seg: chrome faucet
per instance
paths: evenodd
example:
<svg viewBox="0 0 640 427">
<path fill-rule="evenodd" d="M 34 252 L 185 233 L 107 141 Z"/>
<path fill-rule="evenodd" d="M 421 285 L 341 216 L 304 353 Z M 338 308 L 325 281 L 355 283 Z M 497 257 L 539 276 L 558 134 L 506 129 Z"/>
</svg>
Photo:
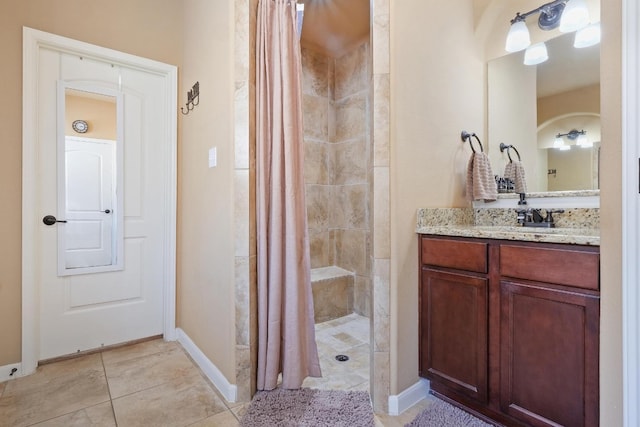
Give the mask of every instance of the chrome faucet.
<svg viewBox="0 0 640 427">
<path fill-rule="evenodd" d="M 564 209 L 546 209 L 546 216 L 543 216 L 540 209 L 535 209 L 531 208 L 525 209 L 520 208 L 516 209 L 517 217 L 517 221 L 520 225 L 530 227 L 540 227 L 551 228 L 555 227 L 555 221 L 554 223 L 553 213 L 564 213 Z"/>
</svg>

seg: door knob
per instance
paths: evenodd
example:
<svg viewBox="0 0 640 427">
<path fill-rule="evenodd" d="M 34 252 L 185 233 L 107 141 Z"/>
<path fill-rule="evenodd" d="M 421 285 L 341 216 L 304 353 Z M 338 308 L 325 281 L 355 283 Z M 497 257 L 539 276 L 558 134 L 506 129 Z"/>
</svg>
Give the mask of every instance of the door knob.
<svg viewBox="0 0 640 427">
<path fill-rule="evenodd" d="M 67 221 L 65 220 L 57 220 L 55 216 L 51 215 L 45 215 L 47 216 L 43 217 L 43 223 L 48 226 L 53 225 L 58 222 L 61 223 L 67 223 Z"/>
<path fill-rule="evenodd" d="M 101 211 L 107 214 L 111 213 L 111 210 L 109 209 L 105 209 L 107 210 Z"/>
</svg>

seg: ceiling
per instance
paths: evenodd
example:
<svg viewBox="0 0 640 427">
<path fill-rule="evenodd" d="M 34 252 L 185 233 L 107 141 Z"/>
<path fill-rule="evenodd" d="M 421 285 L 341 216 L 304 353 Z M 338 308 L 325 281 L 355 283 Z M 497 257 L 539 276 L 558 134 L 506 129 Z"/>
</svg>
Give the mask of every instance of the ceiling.
<svg viewBox="0 0 640 427">
<path fill-rule="evenodd" d="M 301 46 L 321 52 L 331 57 L 339 57 L 369 38 L 370 28 L 370 17 L 369 0 L 305 0 L 297 2 L 305 4 L 301 42 Z"/>
<path fill-rule="evenodd" d="M 600 44 L 586 48 L 573 48 L 575 33 L 568 33 L 547 42 L 549 60 L 537 66 L 537 97 L 543 97 L 599 83 L 600 79 Z"/>
</svg>

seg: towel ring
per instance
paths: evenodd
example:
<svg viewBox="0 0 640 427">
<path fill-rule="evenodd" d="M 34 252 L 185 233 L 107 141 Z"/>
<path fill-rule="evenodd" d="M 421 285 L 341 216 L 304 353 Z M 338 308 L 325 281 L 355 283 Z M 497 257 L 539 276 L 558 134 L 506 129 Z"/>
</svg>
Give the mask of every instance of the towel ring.
<svg viewBox="0 0 640 427">
<path fill-rule="evenodd" d="M 521 161 L 521 157 L 517 149 L 512 145 L 507 145 L 503 143 L 501 143 L 500 146 L 500 150 L 502 153 L 505 149 L 507 152 L 507 154 L 510 162 L 512 163 L 513 161 L 510 155 L 510 149 L 513 149 L 516 153 L 518 157 L 518 161 Z"/>
<path fill-rule="evenodd" d="M 480 152 L 484 152 L 482 143 L 481 142 L 477 135 L 474 133 L 471 134 L 465 131 L 461 131 L 461 138 L 464 143 L 468 140 L 468 141 L 473 152 L 474 153 L 476 153 L 476 150 L 474 148 L 471 137 L 474 137 L 478 143 L 480 147 Z"/>
</svg>

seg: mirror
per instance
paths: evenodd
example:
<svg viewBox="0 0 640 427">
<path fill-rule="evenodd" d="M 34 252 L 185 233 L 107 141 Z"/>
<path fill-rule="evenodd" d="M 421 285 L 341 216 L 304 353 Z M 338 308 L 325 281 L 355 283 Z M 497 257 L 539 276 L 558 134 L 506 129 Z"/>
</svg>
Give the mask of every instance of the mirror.
<svg viewBox="0 0 640 427">
<path fill-rule="evenodd" d="M 599 189 L 598 171 L 600 140 L 600 45 L 577 49 L 573 47 L 574 33 L 566 33 L 547 41 L 549 60 L 536 66 L 523 65 L 524 51 L 513 53 L 488 62 L 488 135 L 492 150 L 491 160 L 496 174 L 501 174 L 508 159 L 495 148 L 502 142 L 514 145 L 521 154 L 526 173 L 528 192 L 591 190 Z M 561 141 L 571 149 L 562 151 L 554 147 L 557 134 L 568 134 L 573 130 L 584 131 L 592 147 L 578 146 L 575 134 L 562 136 Z"/>
<path fill-rule="evenodd" d="M 122 101 L 120 93 L 106 88 L 89 86 L 76 83 L 59 82 L 58 123 L 58 180 L 57 184 L 58 218 L 66 222 L 57 223 L 58 237 L 58 274 L 61 276 L 119 270 L 123 269 L 123 195 L 121 190 L 123 181 L 122 116 Z"/>
</svg>

